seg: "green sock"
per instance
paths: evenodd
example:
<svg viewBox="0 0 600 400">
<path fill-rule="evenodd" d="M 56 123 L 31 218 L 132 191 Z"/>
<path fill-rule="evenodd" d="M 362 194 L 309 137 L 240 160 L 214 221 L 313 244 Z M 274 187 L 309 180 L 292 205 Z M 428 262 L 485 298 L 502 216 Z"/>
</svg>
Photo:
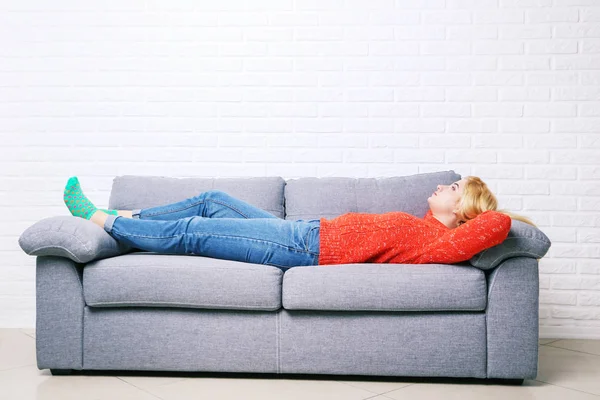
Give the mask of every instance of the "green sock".
<svg viewBox="0 0 600 400">
<path fill-rule="evenodd" d="M 77 177 L 71 177 L 68 181 L 64 191 L 64 201 L 67 207 L 73 216 L 84 218 L 89 220 L 98 209 L 94 205 L 83 193 L 81 189 L 80 184 Z M 109 210 L 99 209 L 109 214 L 117 215 L 117 210 Z"/>
</svg>

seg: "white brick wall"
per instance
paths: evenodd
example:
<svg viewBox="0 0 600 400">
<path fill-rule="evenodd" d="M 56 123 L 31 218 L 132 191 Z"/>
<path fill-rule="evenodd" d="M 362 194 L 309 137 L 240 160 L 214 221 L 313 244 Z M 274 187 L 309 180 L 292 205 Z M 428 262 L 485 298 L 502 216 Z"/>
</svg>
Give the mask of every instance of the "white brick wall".
<svg viewBox="0 0 600 400">
<path fill-rule="evenodd" d="M 364 177 L 393 176 L 453 169 L 463 175 L 478 175 L 488 182 L 504 207 L 531 217 L 554 242 L 541 264 L 540 314 L 541 336 L 600 338 L 600 4 L 595 0 L 221 0 L 209 3 L 188 0 L 108 1 L 103 2 L 10 0 L 0 3 L 0 203 L 2 207 L 0 231 L 0 327 L 35 327 L 35 260 L 21 252 L 16 239 L 31 224 L 51 215 L 69 215 L 62 202 L 62 189 L 68 176 L 79 175 L 84 189 L 100 208 L 107 206 L 113 176 L 127 174 L 224 177 L 237 176 L 341 176 Z"/>
</svg>

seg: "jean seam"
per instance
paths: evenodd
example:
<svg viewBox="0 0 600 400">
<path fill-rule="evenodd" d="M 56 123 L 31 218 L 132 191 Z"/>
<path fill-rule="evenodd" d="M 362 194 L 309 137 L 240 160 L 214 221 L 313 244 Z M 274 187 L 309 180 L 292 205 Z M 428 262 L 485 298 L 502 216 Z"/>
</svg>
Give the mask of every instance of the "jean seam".
<svg viewBox="0 0 600 400">
<path fill-rule="evenodd" d="M 178 209 L 172 209 L 167 211 L 151 213 L 147 213 L 146 216 L 153 216 L 167 214 L 169 213 L 182 211 L 193 207 L 203 202 L 203 200 L 200 201 L 195 203 L 194 203 L 182 208 Z M 141 216 L 141 212 L 140 210 L 140 214 Z"/>
<path fill-rule="evenodd" d="M 150 239 L 163 239 L 179 237 L 186 234 L 182 234 L 170 236 L 148 236 L 124 233 L 113 227 L 112 231 L 116 232 L 117 233 L 121 236 L 128 237 L 134 237 Z"/>
<path fill-rule="evenodd" d="M 316 226 L 311 228 L 310 228 L 308 232 L 306 234 L 304 238 L 305 248 L 306 251 L 310 253 L 311 253 L 309 249 L 308 237 L 309 238 L 311 232 L 317 228 Z"/>
<path fill-rule="evenodd" d="M 182 211 L 193 207 L 205 202 L 210 201 L 225 206 L 241 215 L 242 216 L 246 219 L 250 218 L 247 216 L 239 210 L 226 203 L 217 201 L 212 199 L 206 199 L 192 204 L 186 207 L 178 209 L 174 209 L 162 212 L 150 213 L 146 214 L 146 216 L 153 216 L 162 215 L 170 213 Z"/>
<path fill-rule="evenodd" d="M 220 202 L 212 199 L 208 199 L 205 201 L 211 201 L 218 204 L 225 206 L 238 213 L 246 219 L 251 219 L 246 215 L 244 214 L 239 210 L 234 207 L 233 207 L 226 203 Z"/>
</svg>

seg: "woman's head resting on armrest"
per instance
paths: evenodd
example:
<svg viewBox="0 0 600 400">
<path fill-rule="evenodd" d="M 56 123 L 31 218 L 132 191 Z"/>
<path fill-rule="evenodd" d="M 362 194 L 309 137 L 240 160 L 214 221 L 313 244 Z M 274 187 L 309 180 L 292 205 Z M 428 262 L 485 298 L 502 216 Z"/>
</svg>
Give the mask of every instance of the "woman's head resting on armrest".
<svg viewBox="0 0 600 400">
<path fill-rule="evenodd" d="M 449 185 L 438 185 L 436 190 L 428 199 L 429 206 L 434 217 L 450 229 L 454 229 L 464 223 L 475 218 L 482 213 L 490 210 L 500 212 L 507 215 L 512 218 L 537 227 L 531 220 L 523 216 L 504 210 L 497 210 L 498 201 L 495 196 L 489 189 L 487 185 L 479 177 L 473 176 L 468 176 L 458 181 L 454 182 Z"/>
</svg>

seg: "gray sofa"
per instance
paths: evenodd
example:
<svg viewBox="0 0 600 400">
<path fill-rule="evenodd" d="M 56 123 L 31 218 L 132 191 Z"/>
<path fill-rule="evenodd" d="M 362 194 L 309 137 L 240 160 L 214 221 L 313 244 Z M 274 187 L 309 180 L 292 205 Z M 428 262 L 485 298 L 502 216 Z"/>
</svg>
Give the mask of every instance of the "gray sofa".
<svg viewBox="0 0 600 400">
<path fill-rule="evenodd" d="M 481 252 L 468 261 L 455 264 L 357 264 L 284 268 L 188 255 L 170 255 L 147 252 L 118 243 L 100 227 L 85 219 L 69 216 L 55 216 L 41 220 L 23 232 L 18 243 L 27 254 L 36 256 L 36 334 L 37 366 L 54 374 L 85 373 L 89 371 L 181 371 L 222 373 L 287 374 L 318 374 L 348 376 L 472 378 L 519 384 L 536 377 L 538 365 L 538 260 L 545 255 L 551 244 L 547 236 L 533 226 L 514 220 L 508 238 L 501 244 Z M 288 220 L 330 218 L 349 212 L 382 213 L 401 210 L 422 218 L 428 210 L 427 199 L 439 184 L 449 184 L 462 178 L 452 170 L 388 178 L 304 178 L 284 180 L 280 177 L 203 179 L 142 176 L 121 176 L 114 179 L 109 204 L 110 209 L 139 209 L 175 202 L 209 190 L 221 190 Z"/>
</svg>

